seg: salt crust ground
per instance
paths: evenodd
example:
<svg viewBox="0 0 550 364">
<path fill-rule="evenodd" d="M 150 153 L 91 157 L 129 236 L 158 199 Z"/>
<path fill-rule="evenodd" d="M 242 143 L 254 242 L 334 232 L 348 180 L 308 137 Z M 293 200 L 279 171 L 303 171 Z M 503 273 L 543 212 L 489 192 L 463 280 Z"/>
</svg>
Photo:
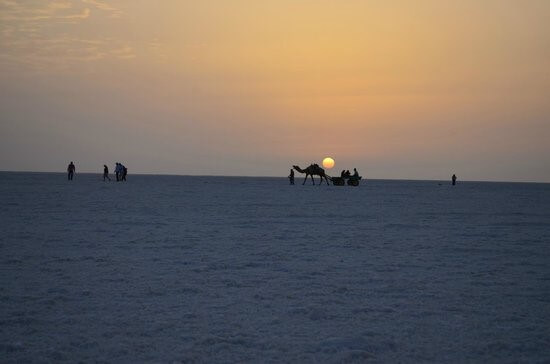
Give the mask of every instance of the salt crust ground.
<svg viewBox="0 0 550 364">
<path fill-rule="evenodd" d="M 298 363 L 335 362 L 550 362 L 550 184 L 462 183 L 453 188 L 446 182 L 368 181 L 359 187 L 288 186 L 285 179 L 153 176 L 130 176 L 127 183 L 103 183 L 97 175 L 78 175 L 71 184 L 60 174 L 0 173 L 0 187 L 0 280 L 0 362 L 293 362 Z"/>
</svg>

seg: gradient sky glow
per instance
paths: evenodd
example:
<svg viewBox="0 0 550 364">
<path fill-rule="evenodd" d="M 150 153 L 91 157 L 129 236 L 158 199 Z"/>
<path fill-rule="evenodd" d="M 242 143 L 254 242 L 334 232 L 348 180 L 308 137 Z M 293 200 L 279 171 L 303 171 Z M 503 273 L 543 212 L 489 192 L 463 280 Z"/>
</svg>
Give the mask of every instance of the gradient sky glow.
<svg viewBox="0 0 550 364">
<path fill-rule="evenodd" d="M 375 1 L 359 0 L 196 1 L 0 0 L 0 170 L 64 171 L 69 160 L 75 160 L 79 171 L 101 172 L 103 164 L 126 163 L 131 173 L 148 173 L 286 176 L 292 164 L 306 165 L 331 155 L 336 161 L 335 170 L 356 168 L 369 178 L 446 179 L 454 172 L 463 180 L 550 181 L 550 0 Z"/>
</svg>

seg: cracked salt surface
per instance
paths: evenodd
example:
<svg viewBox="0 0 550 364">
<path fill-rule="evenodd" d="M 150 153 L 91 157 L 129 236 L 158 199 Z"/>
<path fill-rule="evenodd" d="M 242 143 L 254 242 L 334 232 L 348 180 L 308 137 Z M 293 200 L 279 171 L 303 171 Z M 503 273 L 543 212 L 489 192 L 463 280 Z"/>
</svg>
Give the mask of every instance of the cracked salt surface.
<svg viewBox="0 0 550 364">
<path fill-rule="evenodd" d="M 453 188 L 447 182 L 370 180 L 358 187 L 288 186 L 286 179 L 164 176 L 130 176 L 127 183 L 103 183 L 98 175 L 78 174 L 70 184 L 62 174 L 0 173 L 0 259 L 1 263 L 0 308 L 0 354 L 2 362 L 83 361 L 140 362 L 545 362 L 550 356 L 550 184 L 460 183 Z"/>
</svg>

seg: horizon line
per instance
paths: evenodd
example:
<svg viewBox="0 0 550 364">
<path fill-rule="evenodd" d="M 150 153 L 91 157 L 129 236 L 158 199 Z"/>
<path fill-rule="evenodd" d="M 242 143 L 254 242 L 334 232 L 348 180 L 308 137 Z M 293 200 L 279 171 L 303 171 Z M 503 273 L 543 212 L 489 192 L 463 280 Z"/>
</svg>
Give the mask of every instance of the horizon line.
<svg viewBox="0 0 550 364">
<path fill-rule="evenodd" d="M 132 173 L 133 176 L 165 176 L 188 177 L 207 177 L 230 178 L 282 178 L 287 179 L 287 176 L 272 176 L 264 175 L 266 176 L 252 175 L 226 175 L 204 174 L 183 174 L 161 173 L 146 173 Z M 470 182 L 493 183 L 518 183 L 541 184 L 550 184 L 550 181 L 517 181 L 495 180 L 465 180 L 459 179 L 458 182 Z M 389 181 L 428 181 L 439 182 L 450 181 L 450 179 L 425 179 L 403 178 L 366 178 L 365 176 L 364 180 Z M 0 170 L 0 173 L 12 173 L 45 174 L 65 174 L 68 172 L 52 171 L 32 171 L 26 170 L 22 171 L 8 170 Z M 103 176 L 101 172 L 79 172 L 76 174 L 95 175 Z"/>
</svg>

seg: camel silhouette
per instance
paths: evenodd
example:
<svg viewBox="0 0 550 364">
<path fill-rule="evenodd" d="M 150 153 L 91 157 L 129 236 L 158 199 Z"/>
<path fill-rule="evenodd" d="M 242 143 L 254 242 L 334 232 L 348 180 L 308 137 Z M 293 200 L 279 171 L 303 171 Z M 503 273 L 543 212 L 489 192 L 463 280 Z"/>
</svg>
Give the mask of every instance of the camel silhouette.
<svg viewBox="0 0 550 364">
<path fill-rule="evenodd" d="M 294 169 L 300 173 L 304 173 L 306 174 L 303 184 L 302 182 L 303 186 L 307 180 L 308 176 L 311 176 L 311 179 L 313 183 L 315 186 L 314 177 L 312 176 L 316 175 L 320 176 L 320 186 L 322 183 L 324 178 L 328 186 L 330 184 L 329 183 L 327 175 L 325 174 L 325 170 L 322 168 L 317 164 L 311 164 L 310 166 L 304 169 L 303 169 L 296 165 L 293 166 Z"/>
</svg>

